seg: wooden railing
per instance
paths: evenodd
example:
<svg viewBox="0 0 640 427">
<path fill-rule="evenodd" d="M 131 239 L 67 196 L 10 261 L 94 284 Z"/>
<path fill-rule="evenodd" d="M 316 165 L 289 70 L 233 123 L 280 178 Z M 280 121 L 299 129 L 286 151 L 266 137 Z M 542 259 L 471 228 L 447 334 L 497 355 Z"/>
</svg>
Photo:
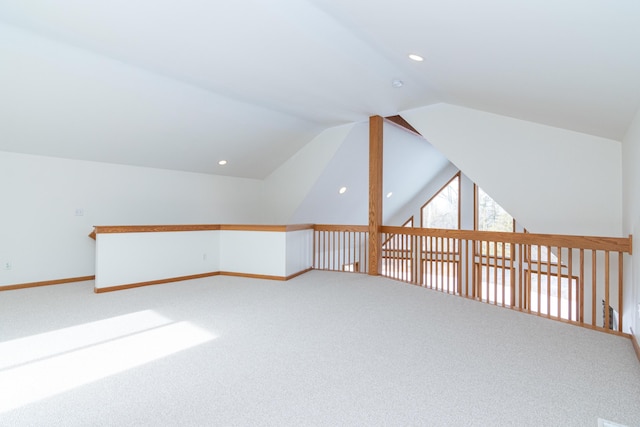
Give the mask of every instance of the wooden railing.
<svg viewBox="0 0 640 427">
<path fill-rule="evenodd" d="M 368 270 L 368 226 L 317 225 L 314 225 L 314 268 L 322 270 L 345 271 L 366 273 Z"/>
<path fill-rule="evenodd" d="M 623 283 L 624 257 L 631 253 L 631 238 L 590 237 L 523 233 L 513 233 L 431 229 L 382 226 L 382 275 L 424 287 L 538 315 L 616 333 L 623 330 Z M 314 268 L 341 271 L 367 272 L 367 226 L 315 226 Z"/>
</svg>

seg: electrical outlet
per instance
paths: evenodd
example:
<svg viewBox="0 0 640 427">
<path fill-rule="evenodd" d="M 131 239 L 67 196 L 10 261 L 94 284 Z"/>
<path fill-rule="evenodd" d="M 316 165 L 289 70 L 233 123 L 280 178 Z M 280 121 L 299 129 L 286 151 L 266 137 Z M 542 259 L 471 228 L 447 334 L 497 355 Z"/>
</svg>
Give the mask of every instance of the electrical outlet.
<svg viewBox="0 0 640 427">
<path fill-rule="evenodd" d="M 75 216 L 84 216 L 84 209 L 82 208 L 76 208 L 75 211 Z"/>
<path fill-rule="evenodd" d="M 6 270 L 10 270 L 12 269 L 12 265 L 11 261 L 7 261 L 3 263 L 3 269 Z"/>
<path fill-rule="evenodd" d="M 203 257 L 203 261 L 206 261 L 207 259 L 207 255 L 208 254 L 204 253 L 202 259 Z"/>
</svg>

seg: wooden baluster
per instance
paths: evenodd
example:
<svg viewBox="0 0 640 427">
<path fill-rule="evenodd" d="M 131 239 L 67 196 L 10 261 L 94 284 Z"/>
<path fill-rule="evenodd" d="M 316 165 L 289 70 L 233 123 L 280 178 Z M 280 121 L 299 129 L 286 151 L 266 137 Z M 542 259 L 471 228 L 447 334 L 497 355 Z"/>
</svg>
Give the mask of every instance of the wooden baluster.
<svg viewBox="0 0 640 427">
<path fill-rule="evenodd" d="M 517 257 L 517 253 L 520 245 L 514 243 L 510 245 L 510 257 L 511 255 L 510 264 L 510 276 L 511 284 L 510 282 L 511 290 L 511 307 L 520 307 L 518 304 L 518 295 L 520 294 L 520 290 L 518 287 L 518 280 L 517 265 L 516 261 Z"/>
<path fill-rule="evenodd" d="M 473 257 L 470 262 L 471 246 L 471 241 L 466 239 L 462 241 L 465 241 L 466 250 L 464 251 L 464 255 L 465 261 L 463 261 L 465 281 L 464 292 L 464 296 L 469 296 L 469 268 L 472 263 Z M 461 257 L 462 259 L 462 254 Z"/>
<path fill-rule="evenodd" d="M 584 263 L 584 249 L 580 249 L 580 257 L 579 264 L 580 262 L 579 271 L 579 282 L 577 290 L 578 296 L 578 302 L 579 306 L 578 309 L 578 313 L 579 317 L 578 318 L 580 323 L 584 323 L 584 288 L 585 284 L 584 269 L 585 264 Z"/>
<path fill-rule="evenodd" d="M 574 318 L 577 319 L 577 316 L 574 316 L 574 311 L 575 309 L 573 303 L 573 298 L 574 294 L 573 289 L 573 285 L 574 281 L 573 276 L 573 249 L 568 247 L 568 321 L 575 322 Z"/>
<path fill-rule="evenodd" d="M 426 270 L 426 262 L 424 250 L 425 238 L 424 236 L 419 236 L 418 243 L 420 244 L 416 248 L 416 250 L 419 255 L 418 256 L 420 268 L 420 286 L 426 286 L 426 276 L 425 278 Z"/>
<path fill-rule="evenodd" d="M 503 307 L 507 305 L 505 302 L 506 295 L 505 291 L 506 285 L 505 280 L 506 262 L 506 258 L 505 243 L 501 241 L 502 259 L 501 279 L 502 281 L 502 305 Z"/>
<path fill-rule="evenodd" d="M 325 254 L 324 245 L 324 241 L 325 237 L 324 235 L 325 231 L 319 231 L 318 238 L 319 264 L 319 268 L 321 269 L 325 269 L 324 263 L 326 258 Z"/>
<path fill-rule="evenodd" d="M 323 247 L 322 254 L 323 262 L 322 260 L 323 265 L 323 269 L 327 270 L 328 268 L 328 262 L 330 254 L 329 249 L 327 244 L 329 232 L 325 231 L 323 231 Z"/>
<path fill-rule="evenodd" d="M 437 254 L 436 256 L 437 250 L 437 238 L 432 236 L 432 245 L 430 249 L 430 260 L 432 268 L 431 271 L 431 289 L 437 289 Z"/>
<path fill-rule="evenodd" d="M 325 260 L 325 269 L 329 270 L 330 268 L 331 252 L 330 242 L 331 232 L 327 231 L 325 233 L 325 239 L 326 239 L 324 256 Z"/>
<path fill-rule="evenodd" d="M 331 252 L 331 257 L 329 266 L 330 270 L 335 271 L 335 258 L 336 254 L 335 243 L 335 231 L 330 232 L 330 238 L 331 242 L 330 243 Z"/>
<path fill-rule="evenodd" d="M 342 261 L 341 270 L 344 270 L 346 265 L 347 265 L 347 257 L 346 257 L 348 249 L 347 250 L 348 246 L 346 238 L 347 233 L 344 230 L 341 234 L 342 240 L 341 248 L 342 256 Z"/>
<path fill-rule="evenodd" d="M 410 263 L 408 237 L 409 236 L 405 235 L 403 237 L 403 243 L 404 247 L 403 254 L 403 270 L 404 280 L 406 281 L 410 281 Z"/>
<path fill-rule="evenodd" d="M 494 268 L 493 266 L 494 272 L 494 278 L 493 282 L 494 294 L 493 292 L 494 300 L 494 305 L 498 305 L 498 270 L 497 266 L 498 256 L 498 242 L 494 241 L 493 244 L 493 253 L 492 257 Z"/>
<path fill-rule="evenodd" d="M 446 292 L 445 286 L 446 272 L 446 259 L 445 246 L 446 238 L 441 236 L 440 241 L 440 258 L 439 256 L 440 264 L 440 269 L 441 285 L 440 289 L 442 292 Z"/>
<path fill-rule="evenodd" d="M 446 277 L 446 292 L 449 293 L 450 291 L 450 282 L 449 278 L 450 274 L 449 261 L 449 250 L 450 252 L 449 238 L 445 238 L 443 242 L 443 268 L 444 266 L 443 281 Z M 445 290 L 443 283 L 443 291 Z"/>
<path fill-rule="evenodd" d="M 610 251 L 605 251 L 605 281 L 604 312 L 604 326 L 606 329 L 610 329 L 610 313 L 609 309 L 610 303 Z"/>
<path fill-rule="evenodd" d="M 517 257 L 518 261 L 516 266 L 517 270 L 517 274 L 518 298 L 518 308 L 523 309 L 527 307 L 526 300 L 526 284 L 523 279 L 524 279 L 524 262 L 525 262 L 523 258 L 524 254 L 524 245 L 520 244 L 516 245 L 518 255 Z"/>
<path fill-rule="evenodd" d="M 358 240 L 358 259 L 360 263 L 360 271 L 364 273 L 368 273 L 368 234 L 364 232 L 357 232 Z"/>
<path fill-rule="evenodd" d="M 394 273 L 394 278 L 399 279 L 398 253 L 400 245 L 399 238 L 396 234 L 394 237 L 394 247 L 395 249 L 393 253 Z"/>
<path fill-rule="evenodd" d="M 596 287 L 596 272 L 597 274 L 596 267 L 596 251 L 592 249 L 592 307 L 592 323 L 591 321 L 592 326 L 596 326 L 596 302 L 597 298 Z"/>
<path fill-rule="evenodd" d="M 315 229 L 313 232 L 312 244 L 313 250 L 313 268 L 318 269 L 318 260 L 317 258 L 318 254 L 317 245 L 317 233 L 318 233 Z"/>
<path fill-rule="evenodd" d="M 561 297 L 562 279 L 561 275 L 562 259 L 562 248 L 557 246 L 557 253 L 558 251 L 557 260 L 557 270 L 556 274 L 557 286 L 557 316 L 558 318 L 562 318 L 561 309 Z"/>
<path fill-rule="evenodd" d="M 350 232 L 349 238 L 350 250 L 350 257 L 354 267 L 353 270 L 355 272 L 359 272 L 359 265 L 357 253 L 357 233 L 355 232 Z"/>
<path fill-rule="evenodd" d="M 432 273 L 433 269 L 431 255 L 432 242 L 433 238 L 432 236 L 428 236 L 426 239 L 425 259 L 425 263 L 427 266 L 427 272 L 428 276 L 427 283 L 428 281 L 427 287 L 432 289 Z"/>
<path fill-rule="evenodd" d="M 491 281 L 490 266 L 490 250 L 491 250 L 489 241 L 486 241 L 486 266 L 485 264 L 486 281 L 482 283 L 485 285 L 486 283 L 486 301 L 490 303 L 491 303 L 491 297 L 490 293 L 491 289 L 490 279 Z"/>
<path fill-rule="evenodd" d="M 455 294 L 455 251 L 454 242 L 452 238 L 448 238 L 448 244 L 449 248 L 448 253 L 448 264 L 449 292 L 451 294 Z"/>
<path fill-rule="evenodd" d="M 618 331 L 622 331 L 623 307 L 624 309 L 623 298 L 623 276 L 624 272 L 623 267 L 623 253 L 618 251 L 618 308 L 619 306 L 618 315 Z"/>
<path fill-rule="evenodd" d="M 431 253 L 432 260 L 433 266 L 432 274 L 433 280 L 433 285 L 432 289 L 436 289 L 437 291 L 438 283 L 438 268 L 437 257 L 438 247 L 437 249 L 438 242 L 438 238 L 434 237 L 433 245 Z"/>
<path fill-rule="evenodd" d="M 399 236 L 397 234 L 395 237 L 395 246 L 396 250 L 394 252 L 394 272 L 395 278 L 399 280 L 400 279 L 400 275 L 399 254 L 400 249 L 401 245 L 400 246 L 401 241 Z"/>
<path fill-rule="evenodd" d="M 401 277 L 400 280 L 405 281 L 406 281 L 406 246 L 405 235 L 401 235 L 401 250 L 399 253 L 399 264 L 401 268 L 400 273 Z"/>
<path fill-rule="evenodd" d="M 541 302 L 541 265 L 542 267 L 541 260 L 541 246 L 537 244 L 537 262 L 538 266 L 537 277 L 538 281 L 537 282 L 537 312 L 542 315 Z"/>
<path fill-rule="evenodd" d="M 459 295 L 462 295 L 462 289 L 463 283 L 462 285 L 461 256 L 462 252 L 461 247 L 462 242 L 459 238 L 455 242 L 455 258 L 454 282 L 456 287 L 453 292 Z"/>
<path fill-rule="evenodd" d="M 470 260 L 472 279 L 472 286 L 471 291 L 472 295 L 471 295 L 473 299 L 477 299 L 478 275 L 475 259 L 476 260 L 477 247 L 478 243 L 475 239 L 470 241 L 471 247 L 472 252 L 470 256 Z"/>
</svg>

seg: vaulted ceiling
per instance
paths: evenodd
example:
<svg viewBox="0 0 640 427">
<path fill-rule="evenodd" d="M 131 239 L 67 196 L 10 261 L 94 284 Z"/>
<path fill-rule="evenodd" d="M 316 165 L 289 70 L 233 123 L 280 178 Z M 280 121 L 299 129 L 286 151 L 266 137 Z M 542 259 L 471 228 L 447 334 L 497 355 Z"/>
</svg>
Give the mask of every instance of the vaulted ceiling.
<svg viewBox="0 0 640 427">
<path fill-rule="evenodd" d="M 370 115 L 394 115 L 408 109 L 441 102 L 450 103 L 621 141 L 640 103 L 640 3 L 636 0 L 483 0 L 398 0 L 391 2 L 355 0 L 243 0 L 229 1 L 181 0 L 68 0 L 56 3 L 39 0 L 0 0 L 0 150 L 262 179 L 325 128 L 351 122 L 365 121 Z M 422 63 L 408 59 L 410 52 L 424 56 Z M 223 158 L 229 162 L 224 168 L 216 163 Z M 402 87 L 394 87 L 393 80 L 402 80 Z"/>
</svg>

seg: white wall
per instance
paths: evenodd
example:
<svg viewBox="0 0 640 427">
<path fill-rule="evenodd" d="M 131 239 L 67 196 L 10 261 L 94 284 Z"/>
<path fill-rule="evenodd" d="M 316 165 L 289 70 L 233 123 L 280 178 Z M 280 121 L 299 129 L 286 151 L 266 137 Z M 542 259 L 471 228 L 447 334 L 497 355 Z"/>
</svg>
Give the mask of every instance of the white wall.
<svg viewBox="0 0 640 427">
<path fill-rule="evenodd" d="M 227 230 L 220 230 L 220 271 L 225 272 L 286 277 L 312 267 L 313 231 L 312 229 L 287 232 Z"/>
<path fill-rule="evenodd" d="M 153 232 L 131 233 L 97 234 L 96 275 L 95 288 L 101 288 L 208 273 L 219 272 L 220 244 L 219 231 L 186 231 L 184 232 L 169 232 L 157 233 Z"/>
<path fill-rule="evenodd" d="M 616 141 L 447 104 L 438 104 L 401 113 L 428 141 L 526 227 L 532 232 L 590 235 L 620 236 L 622 232 L 621 144 Z"/>
<path fill-rule="evenodd" d="M 366 120 L 349 127 L 349 133 L 343 136 L 343 140 L 328 162 L 321 156 L 317 162 L 322 163 L 323 169 L 320 174 L 314 174 L 315 181 L 312 186 L 308 185 L 309 172 L 304 171 L 305 166 L 286 175 L 289 182 L 306 181 L 306 192 L 292 216 L 287 217 L 288 223 L 319 223 L 364 225 L 368 223 L 369 153 L 369 124 Z M 385 224 L 404 205 L 415 196 L 417 192 L 447 165 L 447 159 L 426 141 L 394 124 L 384 122 L 383 185 L 384 194 L 393 193 L 392 198 L 383 198 L 383 216 Z M 346 193 L 340 195 L 338 191 L 343 186 L 347 187 Z"/>
<path fill-rule="evenodd" d="M 227 272 L 286 277 L 286 232 L 223 230 L 220 233 L 220 271 Z"/>
<path fill-rule="evenodd" d="M 444 156 L 423 138 L 410 132 L 396 125 L 385 122 L 384 128 L 383 169 L 383 216 L 383 224 L 390 224 L 390 220 L 401 210 L 427 185 L 435 179 L 450 163 Z M 393 193 L 390 198 L 385 197 L 389 192 Z"/>
<path fill-rule="evenodd" d="M 262 204 L 263 224 L 288 224 L 295 211 L 307 195 L 355 124 L 349 124 L 328 129 L 324 131 L 306 145 L 264 180 L 264 186 Z"/>
<path fill-rule="evenodd" d="M 313 240 L 314 230 L 298 230 L 300 231 L 288 232 L 286 234 L 286 276 L 290 276 L 305 270 L 313 266 Z"/>
<path fill-rule="evenodd" d="M 624 298 L 626 302 L 625 307 L 625 323 L 630 324 L 633 328 L 636 338 L 640 338 L 640 319 L 638 311 L 638 304 L 640 304 L 640 169 L 640 109 L 634 119 L 624 139 L 622 147 L 623 187 L 624 197 L 623 220 L 623 234 L 633 234 L 633 255 L 631 263 L 627 263 L 625 271 L 625 286 L 626 290 Z"/>
<path fill-rule="evenodd" d="M 312 266 L 313 230 L 306 229 L 286 232 L 276 231 L 213 230 L 122 233 L 98 233 L 96 245 L 96 278 L 95 285 L 97 289 L 217 272 L 274 276 L 281 279 L 306 270 Z"/>
<path fill-rule="evenodd" d="M 259 223 L 261 219 L 258 203 L 262 186 L 261 181 L 183 172 L 0 152 L 0 182 L 2 186 L 2 199 L 0 209 L 0 286 L 38 281 L 94 275 L 95 242 L 87 237 L 94 225 L 189 224 L 196 223 Z M 84 209 L 84 216 L 76 216 L 76 209 Z M 12 270 L 3 269 L 6 262 L 12 263 Z"/>
<path fill-rule="evenodd" d="M 290 224 L 307 223 L 354 224 L 368 224 L 368 173 L 369 125 L 363 122 L 351 127 L 350 131 L 337 150 L 313 184 L 289 219 Z M 348 188 L 345 194 L 339 194 L 339 189 L 344 186 Z M 296 176 L 290 176 L 290 180 L 296 180 Z"/>
</svg>

